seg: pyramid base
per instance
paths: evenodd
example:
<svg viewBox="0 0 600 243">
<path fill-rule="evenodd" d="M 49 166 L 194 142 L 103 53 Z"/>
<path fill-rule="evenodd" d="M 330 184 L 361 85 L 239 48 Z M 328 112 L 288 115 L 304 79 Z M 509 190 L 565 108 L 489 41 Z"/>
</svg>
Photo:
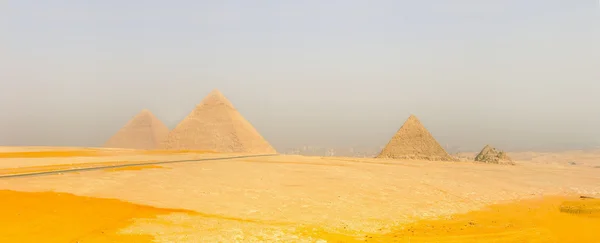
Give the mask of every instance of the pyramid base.
<svg viewBox="0 0 600 243">
<path fill-rule="evenodd" d="M 510 160 L 475 160 L 475 162 L 482 163 L 492 164 L 509 165 L 516 165 L 516 163 L 514 161 Z"/>
<path fill-rule="evenodd" d="M 395 155 L 383 155 L 379 154 L 376 158 L 388 159 L 407 160 L 417 160 L 438 161 L 443 161 L 454 162 L 459 161 L 449 156 L 433 156 L 413 155 L 401 155 L 403 156 Z"/>
</svg>

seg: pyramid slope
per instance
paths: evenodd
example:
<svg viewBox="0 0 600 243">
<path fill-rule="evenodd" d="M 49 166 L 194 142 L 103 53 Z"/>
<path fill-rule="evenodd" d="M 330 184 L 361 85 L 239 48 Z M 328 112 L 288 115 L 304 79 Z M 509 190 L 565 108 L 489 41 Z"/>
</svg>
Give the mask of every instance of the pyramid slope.
<svg viewBox="0 0 600 243">
<path fill-rule="evenodd" d="M 450 161 L 455 161 L 443 148 L 427 130 L 415 116 L 411 115 L 403 125 L 392 138 L 377 157 L 378 158 L 408 159 L 421 160 Z"/>
<path fill-rule="evenodd" d="M 474 160 L 478 162 L 490 163 L 497 164 L 508 164 L 513 165 L 515 164 L 511 158 L 504 152 L 497 149 L 489 145 L 486 145 L 482 150 L 475 158 Z"/>
<path fill-rule="evenodd" d="M 220 91 L 214 90 L 202 100 L 188 116 L 170 132 L 167 138 L 161 146 L 165 149 L 188 150 L 208 150 L 218 152 L 252 153 L 263 154 L 273 154 L 277 152 L 236 109 Z"/>
<path fill-rule="evenodd" d="M 104 147 L 117 148 L 148 149 L 157 149 L 161 143 L 167 136 L 169 132 L 168 127 L 158 119 L 148 110 L 143 110 L 133 118 L 113 136 L 104 144 Z"/>
</svg>

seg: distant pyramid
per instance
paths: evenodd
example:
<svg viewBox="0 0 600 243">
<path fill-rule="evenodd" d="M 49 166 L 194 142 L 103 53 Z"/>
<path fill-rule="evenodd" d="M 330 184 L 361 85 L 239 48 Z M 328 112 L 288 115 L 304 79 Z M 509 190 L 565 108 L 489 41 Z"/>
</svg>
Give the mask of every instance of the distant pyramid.
<svg viewBox="0 0 600 243">
<path fill-rule="evenodd" d="M 119 148 L 146 149 L 156 149 L 167 136 L 169 132 L 169 129 L 149 111 L 144 109 L 132 119 L 112 137 L 105 143 L 104 147 Z"/>
<path fill-rule="evenodd" d="M 494 148 L 489 145 L 486 145 L 482 150 L 475 158 L 474 160 L 478 162 L 490 163 L 499 164 L 508 164 L 513 165 L 515 164 L 512 160 L 505 152 L 498 150 Z"/>
<path fill-rule="evenodd" d="M 454 161 L 454 160 L 442 147 L 434 138 L 414 115 L 411 115 L 403 125 L 392 138 L 377 157 L 378 158 L 410 159 L 419 160 Z"/>
<path fill-rule="evenodd" d="M 230 152 L 247 153 L 270 154 L 277 152 L 235 108 L 219 90 L 214 90 L 203 99 L 188 116 L 173 129 L 169 134 L 162 147 L 166 149 L 187 150 L 208 150 L 218 152 Z"/>
</svg>

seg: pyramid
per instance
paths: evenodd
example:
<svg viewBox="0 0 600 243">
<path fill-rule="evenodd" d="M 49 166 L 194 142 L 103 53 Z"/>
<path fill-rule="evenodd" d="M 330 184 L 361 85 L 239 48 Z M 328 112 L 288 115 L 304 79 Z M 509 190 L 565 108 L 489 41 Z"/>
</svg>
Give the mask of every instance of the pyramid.
<svg viewBox="0 0 600 243">
<path fill-rule="evenodd" d="M 164 149 L 187 150 L 207 150 L 217 152 L 225 152 L 267 154 L 273 154 L 277 152 L 235 108 L 219 90 L 214 90 L 204 98 L 187 117 L 184 118 L 169 134 L 162 146 Z"/>
<path fill-rule="evenodd" d="M 421 160 L 450 161 L 455 161 L 434 138 L 414 115 L 411 115 L 403 125 L 392 138 L 377 157 L 378 158 L 408 159 Z"/>
<path fill-rule="evenodd" d="M 474 160 L 478 162 L 490 163 L 497 164 L 508 164 L 513 165 L 515 164 L 509 156 L 504 152 L 496 149 L 489 145 L 486 145 L 477 156 L 476 156 Z"/>
<path fill-rule="evenodd" d="M 169 129 L 149 111 L 144 109 L 134 117 L 112 137 L 105 143 L 104 147 L 117 148 L 148 149 L 157 149 L 161 143 L 167 136 L 169 132 Z"/>
</svg>

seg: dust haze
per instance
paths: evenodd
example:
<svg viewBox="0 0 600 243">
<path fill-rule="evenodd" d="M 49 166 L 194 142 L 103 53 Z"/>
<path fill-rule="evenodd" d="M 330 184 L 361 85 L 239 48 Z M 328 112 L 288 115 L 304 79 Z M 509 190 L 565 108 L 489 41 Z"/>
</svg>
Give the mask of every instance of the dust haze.
<svg viewBox="0 0 600 243">
<path fill-rule="evenodd" d="M 0 216 L 0 242 L 195 242 L 530 242 L 596 242 L 600 237 L 600 82 L 600 15 L 596 1 L 518 0 L 342 1 L 190 1 L 7 1 L 0 1 Z"/>
<path fill-rule="evenodd" d="M 600 87 L 600 47 L 600 14 L 593 0 L 582 4 L 537 1 L 494 1 L 478 3 L 432 1 L 425 3 L 386 1 L 368 3 L 360 1 L 293 3 L 270 2 L 259 7 L 236 1 L 197 3 L 185 1 L 167 5 L 156 2 L 56 3 L 33 4 L 26 1 L 5 1 L 1 6 L 0 85 L 0 145 L 100 146 L 141 110 L 148 109 L 172 130 L 213 88 L 224 92 L 241 114 L 280 152 L 303 147 L 381 149 L 411 113 L 416 115 L 439 142 L 450 152 L 479 150 L 487 143 L 510 151 L 588 149 L 600 146 L 600 97 L 596 94 Z"/>
</svg>

